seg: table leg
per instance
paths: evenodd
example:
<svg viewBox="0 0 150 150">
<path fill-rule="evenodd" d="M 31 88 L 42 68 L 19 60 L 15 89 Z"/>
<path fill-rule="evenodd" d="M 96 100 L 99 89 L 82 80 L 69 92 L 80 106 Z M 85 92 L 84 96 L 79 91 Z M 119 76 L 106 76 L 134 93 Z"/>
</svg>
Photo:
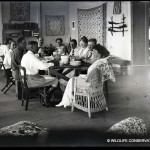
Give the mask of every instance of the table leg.
<svg viewBox="0 0 150 150">
<path fill-rule="evenodd" d="M 64 75 L 53 69 L 51 69 L 50 72 L 51 73 L 55 75 L 56 75 L 56 77 L 60 79 L 61 78 L 67 81 L 70 79 Z"/>
</svg>

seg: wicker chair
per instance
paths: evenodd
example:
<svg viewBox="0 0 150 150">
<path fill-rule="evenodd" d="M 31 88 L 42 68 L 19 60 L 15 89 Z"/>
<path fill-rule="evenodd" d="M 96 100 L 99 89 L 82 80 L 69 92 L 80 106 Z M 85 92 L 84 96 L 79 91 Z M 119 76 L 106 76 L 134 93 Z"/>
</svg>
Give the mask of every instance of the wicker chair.
<svg viewBox="0 0 150 150">
<path fill-rule="evenodd" d="M 101 70 L 97 68 L 95 68 L 92 72 L 87 75 L 86 78 L 82 78 L 80 75 L 79 77 L 75 78 L 74 89 L 74 98 L 72 102 L 72 106 L 71 110 L 73 113 L 75 107 L 83 111 L 88 112 L 88 117 L 91 118 L 91 113 L 94 112 L 98 112 L 105 109 L 108 111 L 108 110 L 105 98 L 103 91 L 103 86 Z"/>
</svg>

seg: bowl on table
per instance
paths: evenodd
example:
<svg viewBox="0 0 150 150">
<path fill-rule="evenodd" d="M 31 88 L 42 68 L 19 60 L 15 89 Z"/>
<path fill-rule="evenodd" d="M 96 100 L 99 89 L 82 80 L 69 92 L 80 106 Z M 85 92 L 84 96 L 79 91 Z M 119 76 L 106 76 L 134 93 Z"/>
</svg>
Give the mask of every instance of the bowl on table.
<svg viewBox="0 0 150 150">
<path fill-rule="evenodd" d="M 46 61 L 50 61 L 54 59 L 52 56 L 44 56 L 44 58 Z"/>
<path fill-rule="evenodd" d="M 70 65 L 74 66 L 78 66 L 81 65 L 81 61 L 77 60 L 73 60 L 75 61 L 70 61 Z"/>
</svg>

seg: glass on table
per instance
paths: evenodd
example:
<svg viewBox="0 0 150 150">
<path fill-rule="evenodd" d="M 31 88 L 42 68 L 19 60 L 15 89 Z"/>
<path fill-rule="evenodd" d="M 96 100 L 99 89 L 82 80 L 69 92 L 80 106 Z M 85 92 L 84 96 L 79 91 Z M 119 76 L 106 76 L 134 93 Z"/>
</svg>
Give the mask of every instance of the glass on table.
<svg viewBox="0 0 150 150">
<path fill-rule="evenodd" d="M 60 60 L 59 62 L 59 66 L 63 66 L 63 61 Z"/>
<path fill-rule="evenodd" d="M 55 50 L 53 53 L 53 57 L 56 57 L 57 56 L 57 52 Z"/>
</svg>

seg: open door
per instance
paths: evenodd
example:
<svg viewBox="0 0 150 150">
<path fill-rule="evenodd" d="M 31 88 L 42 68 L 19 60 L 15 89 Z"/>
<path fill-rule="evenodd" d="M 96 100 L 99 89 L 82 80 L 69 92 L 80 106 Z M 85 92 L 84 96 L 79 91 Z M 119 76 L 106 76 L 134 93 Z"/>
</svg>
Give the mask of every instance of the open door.
<svg viewBox="0 0 150 150">
<path fill-rule="evenodd" d="M 132 15 L 133 21 L 133 53 L 132 51 L 133 56 L 132 57 L 133 61 L 133 65 L 149 65 L 149 13 L 148 15 L 149 2 L 147 1 L 144 2 L 140 1 L 132 1 L 132 5 L 133 11 L 132 10 L 133 17 Z"/>
</svg>

